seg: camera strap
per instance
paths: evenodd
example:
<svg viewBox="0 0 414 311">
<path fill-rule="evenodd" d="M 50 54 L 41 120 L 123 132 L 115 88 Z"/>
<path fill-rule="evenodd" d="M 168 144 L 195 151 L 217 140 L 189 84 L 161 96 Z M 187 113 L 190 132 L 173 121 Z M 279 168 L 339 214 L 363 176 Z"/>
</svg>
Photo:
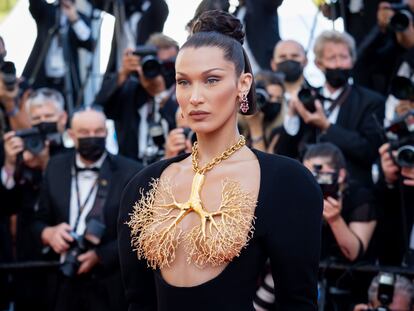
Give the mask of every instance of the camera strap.
<svg viewBox="0 0 414 311">
<path fill-rule="evenodd" d="M 78 177 L 78 172 L 75 168 L 75 175 L 74 173 L 75 183 L 76 193 L 77 203 L 78 207 L 76 220 L 74 226 L 74 231 L 76 231 L 79 224 L 79 221 L 83 211 L 92 196 L 92 194 L 97 186 L 99 177 L 96 178 L 86 197 L 85 201 L 81 205 Z"/>
<path fill-rule="evenodd" d="M 341 105 L 346 101 L 350 94 L 352 88 L 351 85 L 347 84 L 344 89 L 336 99 L 332 101 L 332 102 L 331 106 L 327 109 L 326 108 L 325 112 L 327 119 L 332 113 L 335 109 L 337 107 Z"/>
</svg>

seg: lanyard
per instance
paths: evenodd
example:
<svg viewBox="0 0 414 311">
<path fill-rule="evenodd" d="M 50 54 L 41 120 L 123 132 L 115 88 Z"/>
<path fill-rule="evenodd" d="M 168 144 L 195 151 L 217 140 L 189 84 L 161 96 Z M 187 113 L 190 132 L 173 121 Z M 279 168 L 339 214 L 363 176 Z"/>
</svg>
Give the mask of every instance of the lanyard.
<svg viewBox="0 0 414 311">
<path fill-rule="evenodd" d="M 351 86 L 349 85 L 347 85 L 343 91 L 341 93 L 336 100 L 334 100 L 329 108 L 325 110 L 326 117 L 329 117 L 333 111 L 336 107 L 342 105 L 347 99 L 351 91 Z"/>
<path fill-rule="evenodd" d="M 74 175 L 75 179 L 75 183 L 77 199 L 78 211 L 74 227 L 74 231 L 76 231 L 82 213 L 86 205 L 92 196 L 92 194 L 96 186 L 97 186 L 98 180 L 99 177 L 97 177 L 88 193 L 86 198 L 83 204 L 81 204 L 80 197 L 80 193 L 78 179 L 78 174 L 76 170 Z"/>
</svg>

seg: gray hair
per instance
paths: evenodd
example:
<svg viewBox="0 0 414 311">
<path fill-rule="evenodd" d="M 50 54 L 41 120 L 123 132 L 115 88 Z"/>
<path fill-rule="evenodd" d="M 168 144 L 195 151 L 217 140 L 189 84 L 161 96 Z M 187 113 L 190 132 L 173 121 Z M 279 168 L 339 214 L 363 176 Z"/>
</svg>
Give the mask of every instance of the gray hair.
<svg viewBox="0 0 414 311">
<path fill-rule="evenodd" d="M 314 49 L 315 58 L 318 62 L 322 57 L 324 48 L 326 43 L 330 42 L 335 43 L 340 43 L 345 44 L 348 48 L 352 59 L 355 64 L 356 58 L 356 44 L 354 38 L 349 34 L 345 32 L 341 32 L 333 30 L 326 30 L 321 33 L 316 39 L 314 45 Z"/>
<path fill-rule="evenodd" d="M 410 307 L 411 308 L 413 307 L 414 303 L 414 286 L 412 282 L 407 278 L 403 276 L 399 275 L 396 275 L 396 280 L 394 286 L 394 294 L 395 296 L 398 292 L 399 295 L 404 295 L 409 299 Z M 379 281 L 380 276 L 378 274 L 372 281 L 368 290 L 368 294 L 369 302 L 374 302 L 377 298 L 378 293 Z"/>
<path fill-rule="evenodd" d="M 35 107 L 42 106 L 47 103 L 53 103 L 56 108 L 59 112 L 63 112 L 65 103 L 64 98 L 60 92 L 54 89 L 48 88 L 40 88 L 35 90 L 30 94 L 28 99 L 26 103 L 26 111 L 30 116 L 30 108 Z"/>
</svg>

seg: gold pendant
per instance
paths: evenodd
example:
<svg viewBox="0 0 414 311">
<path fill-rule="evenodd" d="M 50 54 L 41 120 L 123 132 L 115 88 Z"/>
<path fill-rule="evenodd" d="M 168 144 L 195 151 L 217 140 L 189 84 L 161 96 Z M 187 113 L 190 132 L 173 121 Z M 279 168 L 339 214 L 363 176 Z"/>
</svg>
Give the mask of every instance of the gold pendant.
<svg viewBox="0 0 414 311">
<path fill-rule="evenodd" d="M 197 172 L 193 178 L 191 192 L 189 200 L 183 204 L 176 201 L 172 192 L 172 186 L 168 180 L 154 180 L 151 184 L 152 188 L 145 194 L 141 191 L 141 200 L 134 205 L 134 210 L 128 223 L 131 229 L 132 245 L 140 259 L 145 258 L 152 269 L 162 268 L 174 261 L 176 249 L 179 243 L 185 243 L 185 249 L 188 254 L 187 261 L 201 267 L 207 264 L 215 266 L 231 261 L 234 257 L 239 256 L 241 249 L 246 246 L 254 231 L 254 210 L 256 202 L 249 193 L 242 190 L 238 182 L 227 180 L 223 181 L 222 196 L 221 203 L 217 211 L 209 212 L 204 209 L 200 195 L 206 176 Z M 187 232 L 182 231 L 179 224 L 184 217 L 193 212 L 200 217 L 200 224 L 195 226 Z"/>
</svg>

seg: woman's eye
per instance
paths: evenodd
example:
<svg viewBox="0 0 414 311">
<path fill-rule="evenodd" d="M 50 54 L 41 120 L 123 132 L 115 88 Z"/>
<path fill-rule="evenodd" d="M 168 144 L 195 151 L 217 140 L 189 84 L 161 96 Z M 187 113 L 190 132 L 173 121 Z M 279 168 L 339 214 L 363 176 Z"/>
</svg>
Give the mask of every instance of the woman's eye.
<svg viewBox="0 0 414 311">
<path fill-rule="evenodd" d="M 184 86 L 188 85 L 188 81 L 186 80 L 177 80 L 177 84 L 183 86 Z"/>
<path fill-rule="evenodd" d="M 213 84 L 218 82 L 219 80 L 220 79 L 213 77 L 211 77 L 207 79 L 207 84 Z"/>
</svg>

